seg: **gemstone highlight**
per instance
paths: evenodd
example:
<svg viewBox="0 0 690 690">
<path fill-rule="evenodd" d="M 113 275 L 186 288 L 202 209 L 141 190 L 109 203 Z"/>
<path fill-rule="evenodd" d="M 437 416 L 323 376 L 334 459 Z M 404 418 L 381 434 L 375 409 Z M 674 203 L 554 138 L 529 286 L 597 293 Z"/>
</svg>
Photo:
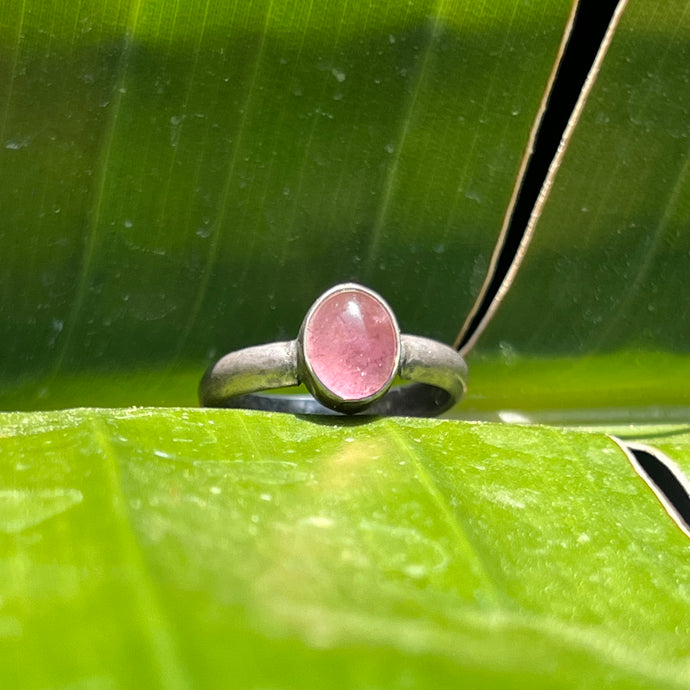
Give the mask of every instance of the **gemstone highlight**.
<svg viewBox="0 0 690 690">
<path fill-rule="evenodd" d="M 356 401 L 370 398 L 386 390 L 395 375 L 398 363 L 400 346 L 397 325 L 388 307 L 373 294 L 358 287 L 352 286 L 328 294 L 315 306 L 306 323 L 303 341 L 304 354 L 313 374 L 326 389 L 343 401 Z"/>
</svg>

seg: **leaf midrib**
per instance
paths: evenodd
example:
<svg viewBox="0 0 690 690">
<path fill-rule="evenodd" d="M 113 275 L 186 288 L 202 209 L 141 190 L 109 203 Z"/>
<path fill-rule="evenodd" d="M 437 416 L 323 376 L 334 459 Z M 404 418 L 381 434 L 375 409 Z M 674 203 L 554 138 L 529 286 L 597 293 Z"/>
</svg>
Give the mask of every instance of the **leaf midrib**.
<svg viewBox="0 0 690 690">
<path fill-rule="evenodd" d="M 109 492 L 112 499 L 112 509 L 116 519 L 117 531 L 122 559 L 131 578 L 131 585 L 135 602 L 133 608 L 137 613 L 143 632 L 142 638 L 148 642 L 151 650 L 150 656 L 160 679 L 160 686 L 168 690 L 187 690 L 194 687 L 186 670 L 180 662 L 179 642 L 161 604 L 154 580 L 148 567 L 139 542 L 136 538 L 130 513 L 127 507 L 127 499 L 123 489 L 119 457 L 110 439 L 103 419 L 96 414 L 91 413 L 86 417 L 93 431 L 94 439 L 104 459 L 104 471 L 109 483 Z"/>
</svg>

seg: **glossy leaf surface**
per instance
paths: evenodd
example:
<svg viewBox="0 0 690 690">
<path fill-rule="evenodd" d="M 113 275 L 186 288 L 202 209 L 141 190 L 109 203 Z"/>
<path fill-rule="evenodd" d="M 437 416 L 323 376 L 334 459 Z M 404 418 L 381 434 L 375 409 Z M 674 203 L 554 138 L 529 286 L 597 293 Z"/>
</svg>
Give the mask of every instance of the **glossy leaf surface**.
<svg viewBox="0 0 690 690">
<path fill-rule="evenodd" d="M 308 421 L 289 416 L 227 411 L 141 409 L 7 415 L 0 440 L 0 532 L 3 598 L 0 679 L 5 687 L 227 687 L 230 678 L 234 687 L 454 687 L 485 684 L 507 687 L 687 687 L 690 631 L 688 543 L 612 441 L 602 434 L 444 421 L 377 420 L 363 423 Z"/>
</svg>

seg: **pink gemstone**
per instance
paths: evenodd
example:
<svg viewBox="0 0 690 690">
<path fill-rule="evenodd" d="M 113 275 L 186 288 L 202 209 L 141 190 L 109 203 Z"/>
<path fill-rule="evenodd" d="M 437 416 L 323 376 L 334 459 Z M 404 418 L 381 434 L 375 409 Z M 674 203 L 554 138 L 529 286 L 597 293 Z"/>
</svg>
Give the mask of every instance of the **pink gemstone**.
<svg viewBox="0 0 690 690">
<path fill-rule="evenodd" d="M 348 287 L 324 297 L 313 311 L 306 325 L 304 336 L 304 351 L 313 373 L 327 389 L 344 401 L 355 401 L 368 398 L 385 389 L 394 377 L 398 361 L 399 341 L 397 326 L 388 308 L 372 294 L 356 287 Z"/>
</svg>

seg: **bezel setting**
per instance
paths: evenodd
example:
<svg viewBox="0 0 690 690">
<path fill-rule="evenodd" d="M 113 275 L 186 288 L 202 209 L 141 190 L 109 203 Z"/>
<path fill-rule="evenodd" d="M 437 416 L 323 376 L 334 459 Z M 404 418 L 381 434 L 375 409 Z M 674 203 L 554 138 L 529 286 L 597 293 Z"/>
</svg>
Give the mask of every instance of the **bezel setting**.
<svg viewBox="0 0 690 690">
<path fill-rule="evenodd" d="M 316 400 L 326 407 L 341 412 L 350 414 L 363 411 L 380 398 L 388 391 L 399 371 L 401 356 L 401 336 L 397 321 L 391 308 L 385 300 L 375 291 L 355 283 L 347 283 L 337 285 L 323 293 L 312 305 L 303 320 L 297 340 L 298 368 L 299 378 Z M 392 328 L 394 336 L 394 352 L 390 363 L 390 374 L 382 385 L 372 393 L 363 397 L 345 397 L 335 391 L 319 378 L 309 354 L 309 348 L 306 343 L 314 318 L 325 304 L 335 296 L 348 293 L 358 293 L 374 300 L 378 307 L 382 309 Z"/>
</svg>

